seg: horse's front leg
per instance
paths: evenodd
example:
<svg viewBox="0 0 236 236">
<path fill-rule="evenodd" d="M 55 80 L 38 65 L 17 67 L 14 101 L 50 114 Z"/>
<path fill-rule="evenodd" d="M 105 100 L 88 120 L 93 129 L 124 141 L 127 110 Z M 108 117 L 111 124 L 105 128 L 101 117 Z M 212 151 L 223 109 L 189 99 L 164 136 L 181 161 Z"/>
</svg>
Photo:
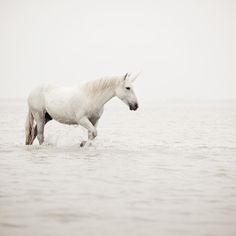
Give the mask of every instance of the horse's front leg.
<svg viewBox="0 0 236 236">
<path fill-rule="evenodd" d="M 92 132 L 88 130 L 88 140 L 92 140 L 96 137 L 93 137 L 93 133 Z M 82 147 L 88 142 L 86 141 L 82 141 L 80 145 Z M 97 128 L 98 123 L 98 119 L 97 119 L 94 124 L 94 127 Z"/>
<path fill-rule="evenodd" d="M 79 125 L 80 125 L 87 129 L 88 131 L 88 138 L 89 140 L 93 140 L 97 135 L 96 125 L 93 125 L 89 120 L 87 117 L 83 117 L 83 118 L 79 120 Z M 82 148 L 86 143 L 87 141 L 82 141 L 80 145 Z"/>
</svg>

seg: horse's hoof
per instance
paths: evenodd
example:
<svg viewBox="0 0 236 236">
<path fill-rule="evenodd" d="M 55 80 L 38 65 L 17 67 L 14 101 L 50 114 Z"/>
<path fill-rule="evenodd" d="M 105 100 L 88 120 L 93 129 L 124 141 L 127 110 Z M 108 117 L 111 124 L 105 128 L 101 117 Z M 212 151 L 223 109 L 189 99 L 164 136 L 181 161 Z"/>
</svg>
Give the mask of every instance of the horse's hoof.
<svg viewBox="0 0 236 236">
<path fill-rule="evenodd" d="M 80 147 L 84 147 L 86 143 L 86 141 L 82 141 L 80 144 Z"/>
</svg>

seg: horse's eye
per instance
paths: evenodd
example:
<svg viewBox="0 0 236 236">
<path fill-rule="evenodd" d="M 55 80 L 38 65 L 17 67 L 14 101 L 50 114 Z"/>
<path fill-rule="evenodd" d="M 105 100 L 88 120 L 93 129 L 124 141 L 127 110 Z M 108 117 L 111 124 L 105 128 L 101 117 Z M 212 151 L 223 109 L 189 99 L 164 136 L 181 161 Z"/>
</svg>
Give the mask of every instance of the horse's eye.
<svg viewBox="0 0 236 236">
<path fill-rule="evenodd" d="M 126 87 L 127 90 L 130 90 L 130 87 Z"/>
</svg>

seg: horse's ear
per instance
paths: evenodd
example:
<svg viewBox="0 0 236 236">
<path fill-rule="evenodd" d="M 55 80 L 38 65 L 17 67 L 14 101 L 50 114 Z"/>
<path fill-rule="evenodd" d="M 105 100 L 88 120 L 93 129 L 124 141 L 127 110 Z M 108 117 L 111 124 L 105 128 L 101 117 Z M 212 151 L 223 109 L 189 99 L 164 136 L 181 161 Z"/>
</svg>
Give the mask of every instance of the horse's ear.
<svg viewBox="0 0 236 236">
<path fill-rule="evenodd" d="M 126 73 L 123 80 L 125 81 L 128 77 L 129 75 L 130 74 Z"/>
<path fill-rule="evenodd" d="M 141 73 L 141 70 L 140 72 L 136 74 L 132 79 L 131 77 L 131 82 L 133 82 L 138 78 Z"/>
</svg>

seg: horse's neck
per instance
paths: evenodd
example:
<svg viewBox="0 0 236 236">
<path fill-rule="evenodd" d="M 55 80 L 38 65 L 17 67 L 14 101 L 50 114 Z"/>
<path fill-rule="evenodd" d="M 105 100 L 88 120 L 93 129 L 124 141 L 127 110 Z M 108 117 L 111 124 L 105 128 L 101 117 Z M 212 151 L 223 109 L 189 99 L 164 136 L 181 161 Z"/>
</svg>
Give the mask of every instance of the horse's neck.
<svg viewBox="0 0 236 236">
<path fill-rule="evenodd" d="M 111 88 L 113 89 L 106 89 L 100 93 L 99 94 L 95 94 L 93 98 L 95 102 L 97 105 L 98 106 L 102 107 L 105 104 L 111 99 L 115 96 L 115 88 Z"/>
<path fill-rule="evenodd" d="M 91 96 L 92 102 L 92 103 L 96 105 L 97 107 L 101 107 L 106 103 L 112 98 L 115 96 L 115 92 L 117 87 L 120 83 L 120 79 L 118 78 L 110 78 L 112 79 L 102 80 L 98 80 L 90 84 L 87 84 L 86 89 L 88 89 L 89 93 L 90 98 Z"/>
</svg>

